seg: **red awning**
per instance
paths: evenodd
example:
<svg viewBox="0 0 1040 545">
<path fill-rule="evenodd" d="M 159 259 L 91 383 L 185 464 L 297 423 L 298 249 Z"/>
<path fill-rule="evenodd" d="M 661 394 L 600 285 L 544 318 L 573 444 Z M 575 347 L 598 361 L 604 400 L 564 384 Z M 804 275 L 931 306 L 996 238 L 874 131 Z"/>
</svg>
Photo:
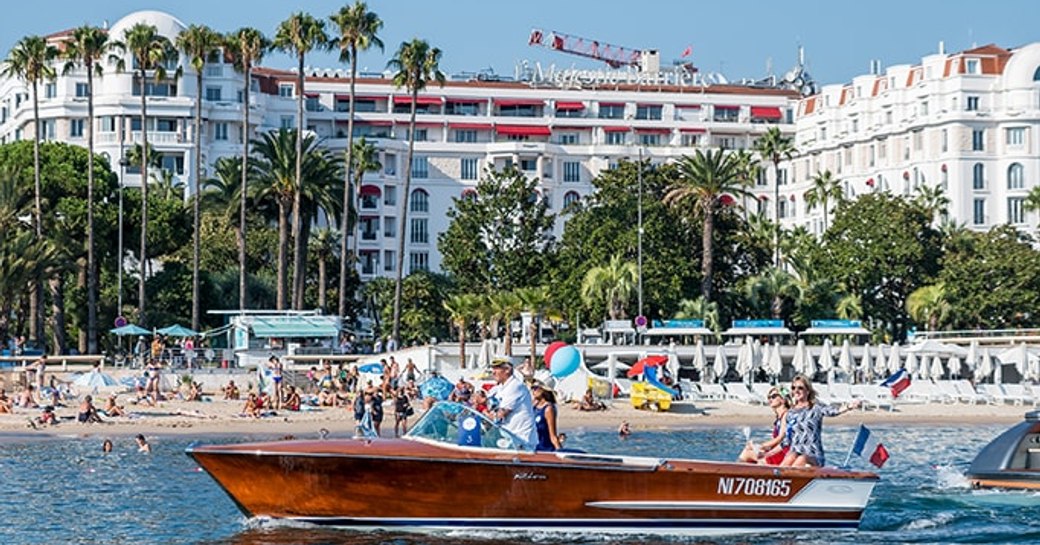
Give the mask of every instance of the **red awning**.
<svg viewBox="0 0 1040 545">
<path fill-rule="evenodd" d="M 420 96 L 416 98 L 416 105 L 439 105 L 443 102 L 441 97 L 431 96 Z M 395 105 L 400 104 L 412 104 L 412 97 L 408 96 L 393 96 L 393 102 Z"/>
<path fill-rule="evenodd" d="M 355 123 L 359 125 L 376 126 L 392 126 L 394 122 L 387 120 L 369 120 L 355 119 Z M 337 119 L 336 122 L 342 124 L 348 124 L 349 120 L 345 119 Z"/>
<path fill-rule="evenodd" d="M 577 110 L 581 110 L 585 109 L 584 103 L 580 102 L 556 102 L 556 109 L 559 110 L 570 111 Z"/>
<path fill-rule="evenodd" d="M 477 98 L 454 98 L 450 97 L 446 99 L 446 102 L 452 103 L 465 104 L 478 104 L 485 103 L 487 99 Z"/>
<path fill-rule="evenodd" d="M 627 132 L 631 130 L 631 127 L 619 126 L 605 126 L 603 128 L 604 132 Z"/>
<path fill-rule="evenodd" d="M 494 104 L 497 106 L 505 106 L 509 107 L 514 106 L 544 106 L 544 100 L 532 99 L 494 99 Z"/>
<path fill-rule="evenodd" d="M 739 110 L 741 106 L 735 105 L 716 105 L 714 106 L 715 110 Z"/>
<path fill-rule="evenodd" d="M 590 130 L 595 127 L 589 126 L 564 125 L 554 125 L 552 130 Z"/>
<path fill-rule="evenodd" d="M 673 130 L 666 128 L 650 128 L 638 127 L 634 129 L 639 133 L 650 134 L 670 134 Z"/>
<path fill-rule="evenodd" d="M 378 197 L 381 196 L 381 191 L 379 187 L 374 185 L 367 184 L 361 186 L 360 191 L 361 196 L 374 196 Z"/>
<path fill-rule="evenodd" d="M 385 100 L 388 98 L 385 96 L 377 96 L 355 95 L 355 102 L 362 101 L 374 101 Z M 337 101 L 349 101 L 350 95 L 348 94 L 335 94 L 333 98 Z"/>
<path fill-rule="evenodd" d="M 429 122 L 417 121 L 415 124 L 416 127 L 443 127 L 443 122 Z M 394 120 L 394 124 L 400 127 L 408 127 L 411 123 L 407 120 Z"/>
<path fill-rule="evenodd" d="M 449 123 L 449 128 L 456 129 L 483 130 L 491 130 L 493 127 L 493 125 L 489 123 Z"/>
<path fill-rule="evenodd" d="M 767 119 L 782 119 L 783 116 L 780 107 L 758 107 L 752 106 L 750 109 L 750 114 L 752 118 Z"/>
<path fill-rule="evenodd" d="M 495 127 L 496 132 L 501 135 L 524 136 L 547 136 L 551 135 L 550 127 L 540 126 L 514 125 L 502 125 L 500 124 Z"/>
<path fill-rule="evenodd" d="M 305 92 L 304 95 L 307 98 L 318 98 L 320 97 L 320 93 L 316 92 Z"/>
<path fill-rule="evenodd" d="M 702 106 L 699 104 L 677 104 L 676 103 L 675 108 L 680 109 L 701 109 Z"/>
<path fill-rule="evenodd" d="M 684 133 L 688 133 L 701 134 L 706 133 L 706 129 L 702 128 L 679 128 L 680 132 Z"/>
<path fill-rule="evenodd" d="M 623 107 L 625 104 L 622 102 L 600 102 L 599 105 L 601 107 Z"/>
<path fill-rule="evenodd" d="M 652 107 L 656 106 L 659 107 L 663 105 L 659 103 L 636 103 L 637 107 Z"/>
</svg>

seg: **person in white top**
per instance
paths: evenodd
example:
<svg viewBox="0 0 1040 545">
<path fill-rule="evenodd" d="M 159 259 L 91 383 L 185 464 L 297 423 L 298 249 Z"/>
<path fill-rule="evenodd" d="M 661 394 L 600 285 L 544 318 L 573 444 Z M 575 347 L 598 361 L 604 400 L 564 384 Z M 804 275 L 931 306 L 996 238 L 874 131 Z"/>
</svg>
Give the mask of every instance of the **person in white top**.
<svg viewBox="0 0 1040 545">
<path fill-rule="evenodd" d="M 504 359 L 495 359 L 492 364 L 492 371 L 497 384 L 489 393 L 492 400 L 492 405 L 495 409 L 494 415 L 504 428 L 525 442 L 525 448 L 533 448 L 538 443 L 532 397 L 531 393 L 524 383 L 515 376 L 511 362 Z"/>
</svg>

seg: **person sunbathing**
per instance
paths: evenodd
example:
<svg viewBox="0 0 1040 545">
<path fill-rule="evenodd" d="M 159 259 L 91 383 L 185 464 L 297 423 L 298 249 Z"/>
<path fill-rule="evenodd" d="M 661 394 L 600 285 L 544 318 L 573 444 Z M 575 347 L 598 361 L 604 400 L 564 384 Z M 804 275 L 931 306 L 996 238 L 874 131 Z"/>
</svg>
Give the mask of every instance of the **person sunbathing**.
<svg viewBox="0 0 1040 545">
<path fill-rule="evenodd" d="M 240 394 L 238 386 L 234 382 L 233 380 L 229 380 L 228 384 L 222 389 L 224 394 L 224 400 L 240 400 Z"/>
<path fill-rule="evenodd" d="M 0 414 L 9 414 L 13 412 L 13 404 L 12 400 L 8 397 L 4 389 L 0 389 Z"/>
<path fill-rule="evenodd" d="M 37 408 L 38 406 L 34 394 L 35 387 L 31 384 L 21 391 L 19 398 L 18 406 L 25 408 Z"/>
<path fill-rule="evenodd" d="M 123 416 L 127 416 L 123 406 L 117 404 L 117 395 L 112 393 L 108 398 L 102 411 L 107 417 Z"/>
<path fill-rule="evenodd" d="M 581 401 L 577 405 L 577 409 L 583 411 L 597 411 L 604 410 L 607 408 L 605 404 L 596 399 L 591 388 L 588 388 L 585 393 Z"/>
<path fill-rule="evenodd" d="M 262 403 L 255 393 L 249 392 L 246 402 L 243 408 L 243 415 L 255 418 L 260 418 L 263 407 Z"/>
<path fill-rule="evenodd" d="M 300 411 L 301 399 L 299 392 L 296 388 L 297 387 L 289 385 L 288 388 L 287 394 L 283 404 L 286 409 L 292 411 Z"/>
<path fill-rule="evenodd" d="M 88 395 L 84 398 L 79 407 L 78 417 L 77 418 L 80 423 L 101 423 L 102 421 L 96 409 L 92 403 L 92 397 Z"/>
</svg>

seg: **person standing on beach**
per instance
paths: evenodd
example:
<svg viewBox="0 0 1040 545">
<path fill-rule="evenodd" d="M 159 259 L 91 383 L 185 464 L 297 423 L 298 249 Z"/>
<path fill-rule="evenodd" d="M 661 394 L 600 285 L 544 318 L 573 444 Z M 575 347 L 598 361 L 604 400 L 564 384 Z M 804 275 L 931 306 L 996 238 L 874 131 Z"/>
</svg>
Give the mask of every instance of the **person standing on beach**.
<svg viewBox="0 0 1040 545">
<path fill-rule="evenodd" d="M 36 388 L 41 392 L 45 385 L 45 375 L 47 363 L 47 356 L 45 353 L 32 363 L 26 366 L 26 380 L 27 384 L 34 384 Z"/>
<path fill-rule="evenodd" d="M 271 355 L 268 361 L 271 369 L 271 376 L 273 384 L 274 406 L 275 409 L 281 409 L 282 403 L 282 388 L 281 384 L 283 375 L 283 365 L 277 356 Z"/>
</svg>

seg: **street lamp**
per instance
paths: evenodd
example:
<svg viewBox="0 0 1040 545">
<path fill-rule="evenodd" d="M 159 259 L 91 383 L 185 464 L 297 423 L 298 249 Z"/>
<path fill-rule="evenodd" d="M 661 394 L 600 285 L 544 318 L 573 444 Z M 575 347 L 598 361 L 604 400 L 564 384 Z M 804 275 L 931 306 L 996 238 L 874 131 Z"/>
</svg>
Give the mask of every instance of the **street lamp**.
<svg viewBox="0 0 1040 545">
<path fill-rule="evenodd" d="M 123 225 L 124 203 L 123 196 L 125 171 L 130 162 L 129 158 L 124 153 L 119 160 L 120 170 L 118 200 L 118 230 L 117 228 L 118 262 L 117 299 L 117 316 L 121 316 L 123 307 L 123 263 L 124 259 L 123 250 Z"/>
<path fill-rule="evenodd" d="M 638 310 L 638 316 L 643 316 L 643 281 L 642 272 L 643 250 L 642 246 L 643 232 L 643 220 L 642 209 L 643 189 L 642 185 L 643 157 L 643 150 L 641 146 L 639 149 L 639 158 L 637 175 L 638 187 L 637 222 L 637 288 Z"/>
</svg>

